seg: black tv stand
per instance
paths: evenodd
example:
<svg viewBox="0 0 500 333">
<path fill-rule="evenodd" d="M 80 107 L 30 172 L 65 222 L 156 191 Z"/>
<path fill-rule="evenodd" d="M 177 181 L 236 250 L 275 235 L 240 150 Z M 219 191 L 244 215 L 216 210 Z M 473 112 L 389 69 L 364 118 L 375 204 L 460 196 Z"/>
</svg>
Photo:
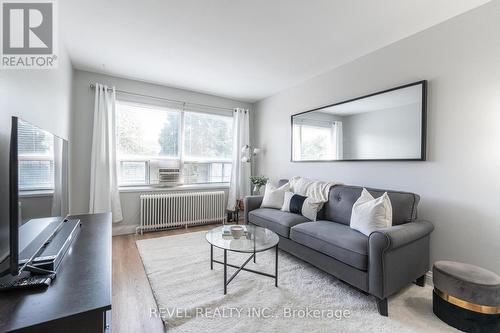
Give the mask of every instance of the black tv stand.
<svg viewBox="0 0 500 333">
<path fill-rule="evenodd" d="M 48 288 L 37 290 L 33 289 L 9 291 L 1 294 L 0 301 L 0 332 L 11 331 L 45 333 L 70 332 L 74 333 L 85 332 L 106 332 L 106 312 L 111 309 L 111 214 L 87 214 L 69 217 L 81 220 L 82 227 L 78 236 L 69 248 L 58 269 L 57 277 Z"/>
</svg>

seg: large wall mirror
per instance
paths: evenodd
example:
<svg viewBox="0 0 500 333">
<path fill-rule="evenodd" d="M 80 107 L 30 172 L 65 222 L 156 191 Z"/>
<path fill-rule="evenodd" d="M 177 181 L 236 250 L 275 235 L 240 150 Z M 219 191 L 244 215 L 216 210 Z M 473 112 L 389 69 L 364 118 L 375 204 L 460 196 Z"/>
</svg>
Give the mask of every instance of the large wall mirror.
<svg viewBox="0 0 500 333">
<path fill-rule="evenodd" d="M 292 116 L 292 161 L 296 162 L 305 161 L 348 161 L 401 160 L 425 160 L 426 110 L 426 81 L 420 81 L 381 92 L 297 114 Z"/>
</svg>

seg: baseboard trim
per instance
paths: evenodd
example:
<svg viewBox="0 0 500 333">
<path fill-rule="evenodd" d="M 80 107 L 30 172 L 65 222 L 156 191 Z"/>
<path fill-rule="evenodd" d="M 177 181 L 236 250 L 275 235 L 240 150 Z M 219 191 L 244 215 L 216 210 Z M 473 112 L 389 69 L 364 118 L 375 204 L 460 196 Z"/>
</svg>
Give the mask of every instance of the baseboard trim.
<svg viewBox="0 0 500 333">
<path fill-rule="evenodd" d="M 137 225 L 121 225 L 117 224 L 112 226 L 112 235 L 115 236 L 121 235 L 134 234 L 136 233 L 136 228 L 139 226 Z"/>
</svg>

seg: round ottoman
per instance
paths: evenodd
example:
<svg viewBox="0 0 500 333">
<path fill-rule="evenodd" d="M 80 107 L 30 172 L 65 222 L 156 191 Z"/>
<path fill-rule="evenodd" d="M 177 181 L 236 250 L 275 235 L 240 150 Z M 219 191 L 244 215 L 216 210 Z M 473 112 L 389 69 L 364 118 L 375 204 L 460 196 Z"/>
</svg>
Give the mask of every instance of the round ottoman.
<svg viewBox="0 0 500 333">
<path fill-rule="evenodd" d="M 467 332 L 500 332 L 500 276 L 490 271 L 473 265 L 450 261 L 436 261 L 433 266 L 433 282 L 434 286 L 433 299 L 433 311 L 441 320 L 458 329 Z"/>
</svg>

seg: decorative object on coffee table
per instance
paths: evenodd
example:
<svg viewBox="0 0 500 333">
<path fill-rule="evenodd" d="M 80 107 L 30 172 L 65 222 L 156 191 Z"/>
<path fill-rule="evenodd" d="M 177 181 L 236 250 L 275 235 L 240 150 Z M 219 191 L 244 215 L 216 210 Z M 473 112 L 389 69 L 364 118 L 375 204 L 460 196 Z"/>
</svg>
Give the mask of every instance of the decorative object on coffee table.
<svg viewBox="0 0 500 333">
<path fill-rule="evenodd" d="M 236 225 L 237 226 L 231 226 L 230 228 L 231 236 L 235 239 L 240 239 L 242 235 L 246 232 L 245 231 L 243 227 L 244 226 L 240 226 Z"/>
<path fill-rule="evenodd" d="M 450 261 L 437 261 L 433 267 L 433 281 L 434 285 L 433 300 L 433 310 L 437 317 L 451 326 L 463 331 L 470 332 L 500 332 L 500 276 L 483 268 L 468 264 Z"/>
<path fill-rule="evenodd" d="M 224 296 L 227 292 L 227 286 L 236 276 L 242 270 L 249 272 L 274 278 L 276 288 L 278 285 L 278 248 L 279 238 L 277 234 L 270 230 L 265 228 L 251 225 L 247 225 L 243 227 L 245 231 L 245 236 L 239 239 L 234 239 L 232 235 L 225 235 L 224 230 L 227 226 L 223 226 L 217 227 L 206 233 L 206 238 L 210 245 L 210 269 L 213 269 L 213 263 L 224 264 Z M 251 260 L 256 261 L 256 253 L 266 251 L 275 247 L 275 273 L 274 275 L 246 268 L 245 267 Z M 227 262 L 227 251 L 229 251 L 252 254 L 241 266 L 234 265 Z M 214 246 L 224 250 L 224 262 L 214 259 L 213 254 Z M 227 275 L 227 266 L 237 268 L 236 272 L 228 278 Z M 235 226 L 230 226 L 230 229 Z"/>
</svg>

